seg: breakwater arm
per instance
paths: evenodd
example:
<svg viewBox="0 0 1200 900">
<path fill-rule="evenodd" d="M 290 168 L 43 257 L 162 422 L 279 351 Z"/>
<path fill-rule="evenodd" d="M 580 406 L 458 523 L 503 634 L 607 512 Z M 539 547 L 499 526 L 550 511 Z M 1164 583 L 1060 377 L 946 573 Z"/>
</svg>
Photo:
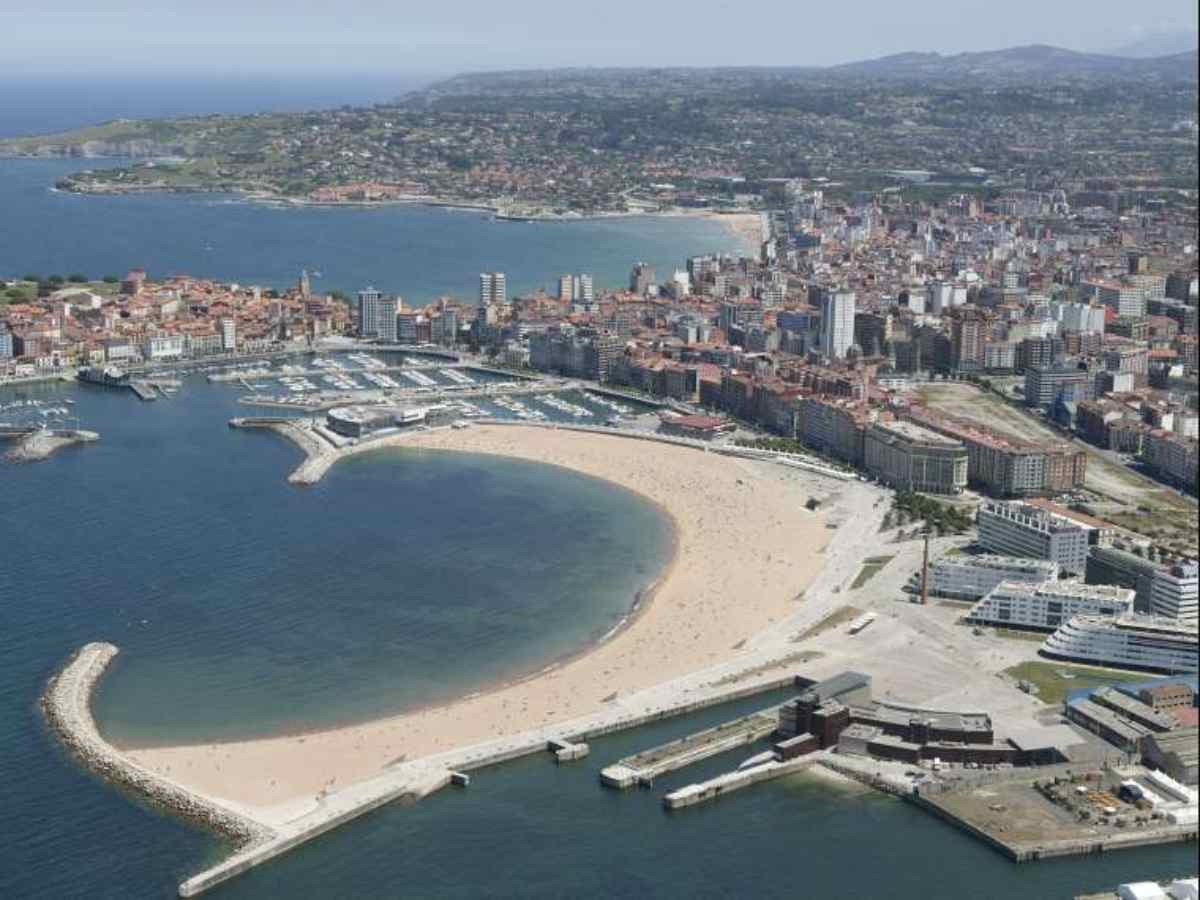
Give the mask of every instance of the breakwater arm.
<svg viewBox="0 0 1200 900">
<path fill-rule="evenodd" d="M 132 762 L 102 737 L 91 714 L 90 699 L 95 687 L 118 652 L 118 647 L 109 643 L 98 642 L 87 644 L 77 651 L 62 670 L 51 679 L 42 698 L 41 705 L 50 726 L 72 753 L 88 768 L 109 781 L 135 790 L 170 811 L 211 828 L 241 845 L 252 845 L 270 840 L 275 835 L 270 828 L 209 798 L 202 796 Z"/>
</svg>

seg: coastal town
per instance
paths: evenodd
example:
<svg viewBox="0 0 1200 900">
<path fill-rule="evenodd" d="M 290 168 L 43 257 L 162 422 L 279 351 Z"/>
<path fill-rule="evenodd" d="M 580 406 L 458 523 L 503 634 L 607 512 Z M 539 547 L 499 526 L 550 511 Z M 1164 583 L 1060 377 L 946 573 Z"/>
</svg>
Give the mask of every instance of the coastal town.
<svg viewBox="0 0 1200 900">
<path fill-rule="evenodd" d="M 42 729 L 92 773 L 222 837 L 177 892 L 202 895 L 374 811 L 460 790 L 466 803 L 509 761 L 542 757 L 565 785 L 588 781 L 595 805 L 650 791 L 666 832 L 734 793 L 773 792 L 790 776 L 884 795 L 1013 864 L 1195 844 L 1200 830 L 1200 486 L 1200 291 L 1194 54 L 1124 61 L 1035 47 L 984 54 L 916 54 L 829 70 L 581 70 L 460 76 L 371 109 L 112 123 L 63 135 L 0 141 L 0 156 L 129 156 L 123 165 L 68 173 L 54 186 L 73 202 L 152 191 L 221 191 L 289 205 L 371 206 L 396 202 L 470 207 L 493 228 L 568 228 L 560 219 L 624 215 L 710 216 L 741 252 L 703 249 L 666 264 L 631 257 L 621 281 L 547 257 L 536 287 L 517 285 L 500 260 L 478 273 L 478 291 L 414 303 L 405 284 L 332 284 L 306 268 L 287 283 L 241 283 L 213 271 L 162 272 L 149 260 L 123 272 L 0 272 L 0 432 L 13 480 L 87 468 L 108 449 L 95 408 L 141 413 L 119 452 L 138 452 L 157 420 L 214 442 L 186 457 L 196 476 L 278 444 L 243 475 L 293 509 L 351 518 L 333 499 L 357 472 L 359 503 L 391 502 L 364 472 L 380 462 L 415 470 L 437 458 L 471 458 L 481 484 L 505 463 L 564 472 L 636 499 L 663 522 L 663 551 L 618 614 L 566 652 L 527 668 L 513 662 L 462 694 L 289 728 L 130 740 L 105 727 L 101 682 L 156 642 L 173 595 L 159 587 L 145 618 L 124 601 L 102 628 L 40 666 Z M 1198 896 L 1194 873 L 1156 870 L 1095 898 L 1182 900 Z M 490 522 L 474 495 L 454 507 L 462 546 L 438 547 L 443 560 L 468 558 Z M 252 545 L 269 595 L 271 567 L 294 565 L 300 538 L 279 528 Z M 411 528 L 407 496 L 389 520 L 355 523 L 354 537 Z M 422 637 L 403 633 L 380 642 L 381 654 L 407 654 Z M 529 542 L 519 552 L 553 567 L 555 547 Z M 337 572 L 310 589 L 337 608 Z M 437 540 L 424 534 L 403 552 L 433 554 Z M 739 829 L 735 806 L 708 810 Z M 184 439 L 165 430 L 156 454 Z M 286 629 L 266 605 L 255 615 Z"/>
<path fill-rule="evenodd" d="M 1196 614 L 1197 256 L 1194 215 L 1088 184 L 1008 193 L 992 200 L 954 193 L 938 204 L 888 192 L 832 201 L 811 181 L 763 181 L 749 201 L 759 252 L 692 256 L 668 272 L 635 261 L 625 286 L 604 289 L 585 271 L 558 275 L 555 289 L 510 296 L 504 272 L 480 273 L 478 295 L 415 307 L 370 285 L 352 297 L 315 292 L 306 272 L 292 286 L 269 288 L 134 270 L 117 279 L 12 279 L 0 346 L 8 382 L 74 378 L 106 386 L 185 391 L 189 372 L 239 392 L 247 413 L 230 425 L 271 428 L 298 444 L 307 458 L 290 480 L 312 485 L 343 457 L 398 446 L 495 454 L 576 468 L 653 498 L 672 514 L 683 550 L 650 602 L 612 639 L 553 673 L 547 683 L 521 682 L 443 708 L 312 736 L 302 749 L 285 740 L 117 751 L 95 733 L 86 697 L 117 648 L 89 645 L 63 676 L 71 691 L 48 694 L 47 713 L 76 751 L 118 779 L 235 836 L 246 848 L 180 887 L 184 896 L 199 892 L 399 793 L 426 794 L 492 761 L 552 746 L 561 762 L 585 757 L 588 737 L 702 705 L 795 683 L 799 700 L 644 756 L 663 772 L 765 737 L 774 743 L 735 771 L 667 793 L 672 810 L 814 766 L 912 800 L 1019 860 L 1196 838 Z M 756 601 L 729 612 L 730 571 L 761 572 Z M 641 757 L 606 769 L 601 781 L 620 787 L 652 780 Z M 510 702 L 545 711 L 539 729 L 499 724 Z M 896 646 L 937 633 L 944 649 L 927 658 L 896 654 Z M 421 761 L 379 776 L 376 747 Z M 713 503 L 737 521 L 739 538 L 707 519 Z M 745 632 L 737 653 L 721 661 L 731 627 Z M 800 533 L 821 560 L 795 549 Z M 681 644 L 681 621 L 700 630 Z M 326 797 L 329 777 L 348 787 Z M 253 773 L 275 771 L 269 789 Z"/>
</svg>

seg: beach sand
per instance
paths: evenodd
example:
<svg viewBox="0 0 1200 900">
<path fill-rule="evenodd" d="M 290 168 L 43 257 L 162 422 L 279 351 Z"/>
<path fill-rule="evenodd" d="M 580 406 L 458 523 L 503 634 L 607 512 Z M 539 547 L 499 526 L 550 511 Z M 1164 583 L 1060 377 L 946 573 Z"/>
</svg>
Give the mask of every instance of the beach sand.
<svg viewBox="0 0 1200 900">
<path fill-rule="evenodd" d="M 597 712 L 616 694 L 622 695 L 720 663 L 736 653 L 742 642 L 798 610 L 797 599 L 820 569 L 828 535 L 822 517 L 803 508 L 809 493 L 801 484 L 781 480 L 777 468 L 670 445 L 595 434 L 535 428 L 478 426 L 467 429 L 413 435 L 404 446 L 494 454 L 558 465 L 611 481 L 646 496 L 669 514 L 674 525 L 676 553 L 653 592 L 624 629 L 580 655 L 534 677 L 469 696 L 451 704 L 343 728 L 300 735 L 206 745 L 128 749 L 130 759 L 195 790 L 275 815 L 288 805 L 308 803 L 323 789 L 335 790 L 379 772 L 382 767 Z"/>
</svg>

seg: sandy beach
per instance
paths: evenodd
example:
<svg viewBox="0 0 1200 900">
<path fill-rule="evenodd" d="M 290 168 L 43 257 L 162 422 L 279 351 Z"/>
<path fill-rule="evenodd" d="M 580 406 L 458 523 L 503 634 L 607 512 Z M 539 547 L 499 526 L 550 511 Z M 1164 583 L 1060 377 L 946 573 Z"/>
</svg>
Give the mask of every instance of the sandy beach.
<svg viewBox="0 0 1200 900">
<path fill-rule="evenodd" d="M 303 735 L 215 744 L 125 750 L 133 761 L 195 790 L 277 818 L 280 809 L 310 803 L 322 790 L 335 790 L 378 773 L 386 766 L 596 713 L 616 698 L 734 657 L 744 641 L 797 611 L 798 598 L 820 570 L 828 535 L 822 516 L 803 508 L 810 491 L 800 482 L 784 478 L 772 467 L 675 446 L 589 433 L 531 428 L 477 426 L 470 429 L 412 435 L 405 446 L 436 451 L 469 451 L 559 465 L 622 485 L 657 503 L 673 519 L 676 551 L 650 597 L 622 629 L 606 641 L 543 673 L 441 706 L 353 726 Z"/>
</svg>

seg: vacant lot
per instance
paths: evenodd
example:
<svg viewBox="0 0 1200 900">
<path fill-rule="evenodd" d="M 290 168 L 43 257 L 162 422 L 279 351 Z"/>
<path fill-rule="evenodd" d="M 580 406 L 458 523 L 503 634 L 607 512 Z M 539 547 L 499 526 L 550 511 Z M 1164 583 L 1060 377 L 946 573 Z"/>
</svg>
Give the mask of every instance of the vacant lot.
<svg viewBox="0 0 1200 900">
<path fill-rule="evenodd" d="M 1157 482 L 1128 468 L 1083 441 L 1074 440 L 1073 445 L 1089 453 L 1085 489 L 1092 496 L 1089 505 L 1095 514 L 1123 527 L 1147 535 L 1161 545 L 1194 555 L 1196 542 L 1197 504 Z M 961 382 L 941 382 L 923 386 L 918 393 L 920 400 L 931 409 L 981 425 L 1005 436 L 1028 440 L 1067 440 L 1066 436 L 1024 410 L 970 384 Z"/>
</svg>

